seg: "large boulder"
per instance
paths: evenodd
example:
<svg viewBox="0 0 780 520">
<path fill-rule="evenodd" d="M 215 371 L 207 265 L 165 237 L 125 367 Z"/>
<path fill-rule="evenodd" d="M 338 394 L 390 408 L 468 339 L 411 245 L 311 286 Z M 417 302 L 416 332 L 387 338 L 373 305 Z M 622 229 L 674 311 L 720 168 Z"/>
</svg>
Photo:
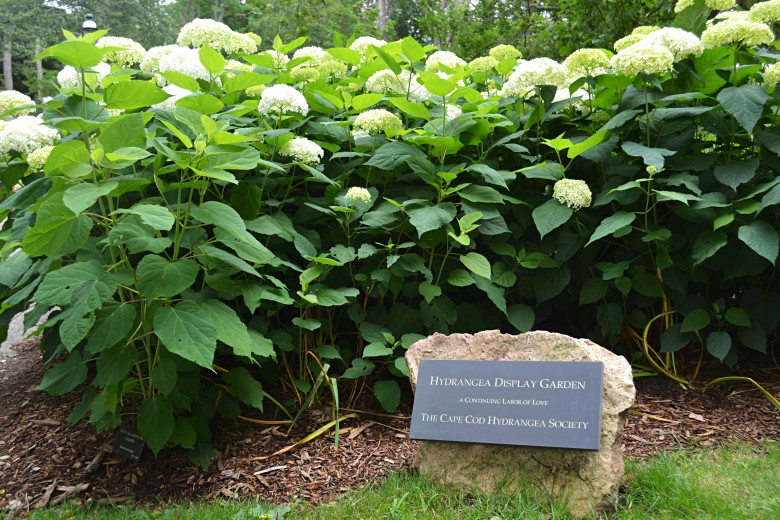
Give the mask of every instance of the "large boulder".
<svg viewBox="0 0 780 520">
<path fill-rule="evenodd" d="M 515 335 L 502 334 L 498 331 L 486 331 L 475 334 L 434 335 L 414 343 L 405 354 L 412 386 L 415 390 L 420 360 L 483 360 L 600 362 L 604 363 L 600 449 L 596 451 L 437 441 L 420 441 L 416 464 L 421 472 L 443 482 L 486 493 L 526 491 L 541 500 L 553 499 L 565 504 L 572 516 L 579 517 L 613 510 L 624 469 L 621 445 L 625 415 L 634 401 L 635 392 L 630 365 L 625 359 L 585 339 L 576 339 L 561 334 L 538 331 Z"/>
</svg>

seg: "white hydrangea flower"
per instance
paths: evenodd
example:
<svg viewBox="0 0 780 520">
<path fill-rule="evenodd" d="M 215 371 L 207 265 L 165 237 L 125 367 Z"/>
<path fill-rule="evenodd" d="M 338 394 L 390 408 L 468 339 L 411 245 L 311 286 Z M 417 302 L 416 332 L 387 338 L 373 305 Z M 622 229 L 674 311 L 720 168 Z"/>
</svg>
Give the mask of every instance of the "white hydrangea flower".
<svg viewBox="0 0 780 520">
<path fill-rule="evenodd" d="M 720 11 L 724 11 L 733 8 L 736 2 L 735 0 L 705 0 L 705 4 L 711 9 Z M 696 0 L 678 0 L 673 11 L 678 14 L 694 4 Z"/>
<path fill-rule="evenodd" d="M 254 69 L 253 65 L 252 65 L 235 60 L 232 59 L 227 61 L 226 68 L 234 71 L 248 72 L 252 72 Z"/>
<path fill-rule="evenodd" d="M 604 73 L 609 66 L 609 59 L 602 49 L 583 48 L 575 51 L 564 60 L 562 64 L 569 80 L 573 81 L 582 77 L 596 76 Z"/>
<path fill-rule="evenodd" d="M 392 70 L 388 69 L 383 69 L 375 73 L 365 82 L 365 92 L 387 94 L 406 94 L 409 85 L 411 73 L 407 70 L 403 70 L 400 75 L 396 76 Z"/>
<path fill-rule="evenodd" d="M 231 32 L 227 47 L 221 49 L 228 54 L 232 54 L 238 52 L 243 52 L 249 54 L 253 54 L 257 52 L 258 43 L 251 35 L 237 32 Z"/>
<path fill-rule="evenodd" d="M 285 54 L 276 51 L 272 49 L 270 49 L 263 52 L 263 54 L 268 54 L 273 60 L 273 64 L 275 68 L 280 69 L 284 68 L 290 61 L 290 58 Z"/>
<path fill-rule="evenodd" d="M 503 44 L 491 48 L 489 52 L 489 56 L 494 57 L 499 63 L 505 59 L 510 57 L 518 59 L 522 59 L 522 53 L 518 49 L 511 45 Z"/>
<path fill-rule="evenodd" d="M 365 56 L 369 50 L 370 46 L 381 47 L 388 43 L 384 40 L 377 39 L 369 36 L 362 36 L 353 41 L 349 48 L 360 53 L 361 55 Z"/>
<path fill-rule="evenodd" d="M 567 75 L 565 70 L 562 65 L 549 58 L 536 58 L 518 64 L 503 86 L 498 95 L 504 97 L 513 96 L 524 97 L 537 86 L 544 85 L 551 85 L 559 87 L 566 87 L 567 79 Z"/>
<path fill-rule="evenodd" d="M 768 65 L 764 71 L 763 76 L 763 84 L 765 88 L 771 88 L 776 86 L 780 81 L 780 62 L 775 62 L 775 63 Z"/>
<path fill-rule="evenodd" d="M 320 78 L 320 73 L 318 69 L 314 67 L 308 66 L 296 66 L 290 73 L 291 77 L 295 80 L 296 83 L 308 83 L 316 80 Z"/>
<path fill-rule="evenodd" d="M 8 110 L 25 105 L 35 105 L 34 101 L 28 96 L 20 92 L 13 90 L 0 91 L 0 114 Z M 7 115 L 4 117 L 0 117 L 0 119 L 7 119 L 11 117 L 16 117 L 26 115 L 31 113 L 35 110 L 32 108 L 27 109 L 23 109 Z"/>
<path fill-rule="evenodd" d="M 333 59 L 333 57 L 326 51 L 320 47 L 316 46 L 308 46 L 297 49 L 293 54 L 293 59 L 306 57 L 311 59 L 304 64 L 311 66 L 316 66 Z"/>
<path fill-rule="evenodd" d="M 124 49 L 122 50 L 104 53 L 103 60 L 110 63 L 115 63 L 122 67 L 129 67 L 133 65 L 141 63 L 145 57 L 146 51 L 140 44 L 129 38 L 109 36 L 103 36 L 97 41 L 95 45 L 100 48 L 111 47 L 119 47 Z"/>
<path fill-rule="evenodd" d="M 209 81 L 211 75 L 201 62 L 198 49 L 178 46 L 159 58 L 158 69 L 159 72 L 175 71 L 186 75 L 195 79 L 201 79 L 205 81 Z"/>
<path fill-rule="evenodd" d="M 320 64 L 317 68 L 322 79 L 329 79 L 333 77 L 337 77 L 345 75 L 348 68 L 346 64 L 342 62 L 334 60 L 329 60 Z"/>
<path fill-rule="evenodd" d="M 64 89 L 75 88 L 81 88 L 81 75 L 73 66 L 66 66 L 57 73 L 57 80 L 60 87 Z M 99 82 L 104 77 L 110 73 L 110 65 L 102 62 L 95 66 L 85 70 L 85 74 L 88 85 Z"/>
<path fill-rule="evenodd" d="M 466 62 L 454 53 L 449 51 L 436 51 L 429 56 L 426 61 L 426 70 L 433 72 L 438 72 L 440 69 L 440 65 L 444 65 L 450 69 L 456 69 L 465 66 Z"/>
<path fill-rule="evenodd" d="M 463 113 L 461 108 L 459 106 L 452 104 L 447 104 L 444 112 L 444 116 L 447 121 L 451 120 L 459 116 Z"/>
<path fill-rule="evenodd" d="M 30 115 L 19 117 L 8 122 L 0 131 L 0 155 L 5 155 L 12 151 L 14 151 L 25 154 L 29 154 L 40 148 L 53 145 L 59 138 L 59 134 L 57 130 L 45 125 L 42 120 Z"/>
<path fill-rule="evenodd" d="M 554 184 L 553 191 L 553 198 L 563 204 L 576 210 L 590 206 L 592 199 L 592 194 L 590 189 L 585 181 L 574 179 L 561 179 Z"/>
<path fill-rule="evenodd" d="M 616 52 L 620 52 L 625 49 L 643 40 L 647 35 L 639 34 L 632 34 L 619 39 L 613 44 L 613 47 Z"/>
<path fill-rule="evenodd" d="M 372 197 L 370 193 L 366 188 L 360 187 L 352 187 L 348 189 L 345 198 L 351 206 L 358 202 L 371 203 Z"/>
<path fill-rule="evenodd" d="M 763 2 L 757 3 L 752 6 L 749 11 L 748 19 L 752 21 L 767 23 L 774 23 L 780 20 L 780 0 L 771 0 Z"/>
<path fill-rule="evenodd" d="M 736 19 L 727 19 L 723 21 L 707 27 L 702 34 L 701 41 L 705 48 L 712 48 L 724 45 L 739 44 L 751 47 L 761 45 L 769 45 L 774 42 L 774 34 L 768 25 L 762 23 Z"/>
<path fill-rule="evenodd" d="M 635 76 L 641 73 L 648 74 L 664 74 L 672 69 L 674 61 L 674 55 L 666 47 L 659 45 L 649 45 L 642 41 L 619 52 L 612 57 L 611 61 L 611 65 L 615 72 L 631 77 Z"/>
<path fill-rule="evenodd" d="M 33 172 L 43 171 L 45 165 L 52 150 L 53 150 L 54 146 L 50 145 L 35 150 L 28 154 L 27 161 L 30 168 Z"/>
<path fill-rule="evenodd" d="M 355 139 L 368 135 L 373 135 L 391 130 L 400 130 L 404 127 L 400 118 L 394 114 L 384 109 L 372 109 L 361 113 L 354 121 L 352 134 Z"/>
<path fill-rule="evenodd" d="M 475 59 L 468 63 L 469 68 L 473 71 L 478 72 L 487 72 L 493 69 L 498 66 L 499 62 L 497 59 L 491 56 L 482 56 Z"/>
<path fill-rule="evenodd" d="M 255 53 L 257 49 L 257 40 L 252 35 L 235 32 L 223 23 L 208 19 L 196 19 L 182 26 L 177 39 L 177 44 L 181 46 L 191 46 L 197 48 L 207 46 L 215 50 L 231 54 L 237 52 Z"/>
<path fill-rule="evenodd" d="M 701 40 L 694 34 L 678 28 L 666 27 L 648 35 L 642 43 L 653 45 L 657 44 L 665 47 L 673 54 L 675 63 L 689 56 L 699 57 L 702 54 L 703 48 Z"/>
<path fill-rule="evenodd" d="M 315 165 L 319 164 L 324 155 L 324 150 L 317 144 L 307 138 L 297 137 L 285 143 L 280 149 L 279 153 L 285 156 L 291 157 L 300 162 L 311 165 Z"/>
<path fill-rule="evenodd" d="M 284 114 L 295 112 L 305 116 L 308 112 L 309 108 L 304 96 L 297 90 L 289 85 L 281 84 L 277 84 L 262 91 L 261 97 L 258 108 L 258 112 L 263 115 Z"/>
<path fill-rule="evenodd" d="M 140 69 L 144 72 L 151 74 L 159 71 L 159 63 L 161 58 L 168 55 L 174 50 L 180 48 L 178 45 L 166 45 L 164 46 L 158 46 L 150 48 L 146 53 L 140 64 Z"/>
<path fill-rule="evenodd" d="M 174 110 L 176 101 L 193 93 L 186 89 L 185 89 L 172 84 L 162 87 L 164 91 L 171 96 L 165 100 L 152 106 L 152 108 L 171 110 Z"/>
</svg>

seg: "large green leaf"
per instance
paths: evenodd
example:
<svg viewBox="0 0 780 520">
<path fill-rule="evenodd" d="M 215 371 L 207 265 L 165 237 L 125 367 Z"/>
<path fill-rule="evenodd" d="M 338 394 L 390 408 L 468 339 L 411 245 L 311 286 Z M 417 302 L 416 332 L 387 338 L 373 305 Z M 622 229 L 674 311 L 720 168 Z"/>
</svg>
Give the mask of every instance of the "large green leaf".
<svg viewBox="0 0 780 520">
<path fill-rule="evenodd" d="M 104 152 L 111 153 L 123 148 L 128 148 L 130 147 L 144 149 L 146 148 L 146 140 L 143 116 L 139 113 L 133 113 L 112 122 L 102 129 L 98 140 L 103 146 Z"/>
<path fill-rule="evenodd" d="M 751 181 L 756 173 L 759 165 L 759 161 L 756 157 L 742 161 L 738 161 L 723 165 L 716 166 L 714 172 L 715 178 L 723 184 L 735 190 L 742 184 Z"/>
<path fill-rule="evenodd" d="M 725 88 L 717 95 L 717 99 L 725 111 L 733 116 L 737 121 L 748 133 L 752 134 L 753 129 L 761 116 L 765 104 L 770 98 L 763 86 L 752 84 L 747 84 L 737 87 L 731 87 Z"/>
<path fill-rule="evenodd" d="M 227 383 L 231 393 L 244 403 L 257 409 L 262 412 L 263 410 L 263 392 L 261 384 L 252 376 L 246 368 L 242 367 L 238 367 L 231 370 L 222 376 Z"/>
<path fill-rule="evenodd" d="M 95 322 L 95 314 L 82 305 L 76 304 L 75 306 L 68 309 L 57 317 L 62 319 L 59 330 L 59 333 L 62 344 L 68 351 L 72 351 L 89 333 Z"/>
<path fill-rule="evenodd" d="M 209 115 L 218 113 L 224 108 L 224 104 L 217 98 L 209 94 L 203 93 L 199 93 L 186 96 L 177 100 L 175 104 L 180 107 L 186 108 L 197 112 L 201 114 Z"/>
<path fill-rule="evenodd" d="M 215 326 L 216 334 L 216 338 L 232 348 L 235 355 L 247 357 L 251 357 L 253 353 L 248 329 L 238 316 L 234 310 L 224 303 L 218 300 L 209 300 L 202 305 L 208 311 Z"/>
<path fill-rule="evenodd" d="M 191 215 L 196 219 L 204 224 L 208 224 L 224 228 L 233 231 L 246 229 L 244 221 L 236 211 L 226 204 L 216 201 L 207 201 L 196 207 L 192 207 Z"/>
<path fill-rule="evenodd" d="M 491 279 L 491 267 L 487 258 L 483 255 L 476 252 L 470 252 L 460 257 L 461 263 L 470 271 L 475 274 L 484 278 Z"/>
<path fill-rule="evenodd" d="M 87 362 L 76 350 L 67 356 L 64 360 L 56 365 L 45 373 L 41 384 L 36 387 L 37 390 L 41 390 L 53 395 L 63 395 L 72 390 L 85 381 L 88 373 Z"/>
<path fill-rule="evenodd" d="M 266 264 L 275 265 L 279 265 L 280 261 L 273 252 L 257 240 L 248 232 L 240 230 L 219 227 L 214 230 L 215 238 L 235 251 L 240 257 L 249 262 L 262 265 Z"/>
<path fill-rule="evenodd" d="M 130 345 L 118 345 L 118 346 L 102 351 L 96 362 L 97 373 L 95 379 L 95 384 L 102 386 L 117 384 L 126 378 L 130 373 L 132 366 L 138 359 L 138 352 L 134 346 Z"/>
<path fill-rule="evenodd" d="M 34 226 L 26 235 L 22 241 L 22 250 L 31 257 L 42 256 L 55 257 L 60 255 L 73 253 L 86 243 L 94 221 L 84 215 L 75 216 L 64 204 L 49 200 L 38 212 L 36 222 Z"/>
<path fill-rule="evenodd" d="M 763 221 L 757 220 L 750 224 L 741 226 L 738 230 L 738 238 L 759 255 L 765 258 L 774 265 L 778 255 L 779 240 L 776 228 Z"/>
<path fill-rule="evenodd" d="M 158 237 L 156 231 L 151 227 L 143 223 L 141 218 L 135 215 L 132 215 L 123 219 L 115 226 L 110 231 L 108 235 L 110 243 L 116 245 L 121 244 L 126 245 L 129 251 L 134 254 L 147 251 L 160 254 L 172 245 L 172 241 L 167 237 Z"/>
<path fill-rule="evenodd" d="M 705 309 L 696 309 L 691 311 L 684 317 L 680 331 L 682 333 L 698 331 L 708 326 L 711 322 L 711 316 Z"/>
<path fill-rule="evenodd" d="M 136 308 L 133 304 L 127 303 L 122 304 L 116 303 L 111 303 L 104 306 L 96 313 L 96 322 L 88 339 L 87 344 L 87 351 L 91 353 L 98 353 L 117 344 L 118 342 L 123 341 L 130 332 L 134 324 L 137 314 Z"/>
<path fill-rule="evenodd" d="M 116 210 L 111 214 L 121 214 L 125 213 L 138 215 L 145 224 L 156 230 L 167 231 L 171 229 L 175 222 L 174 216 L 168 208 L 152 204 L 146 204 L 140 203 L 128 209 L 120 209 Z"/>
<path fill-rule="evenodd" d="M 206 45 L 199 49 L 199 55 L 200 61 L 209 73 L 213 75 L 217 75 L 223 71 L 227 63 L 225 59 L 220 53 Z"/>
<path fill-rule="evenodd" d="M 216 348 L 216 327 L 207 310 L 197 303 L 189 301 L 178 302 L 174 307 L 162 307 L 157 309 L 154 314 L 154 325 L 155 333 L 168 350 L 207 369 L 212 370 L 213 359 Z"/>
<path fill-rule="evenodd" d="M 586 246 L 599 239 L 609 235 L 630 225 L 636 218 L 636 214 L 625 212 L 618 212 L 603 220 L 596 229 L 589 240 Z"/>
<path fill-rule="evenodd" d="M 665 157 L 674 155 L 676 151 L 663 148 L 650 148 L 638 143 L 626 141 L 622 145 L 622 150 L 629 155 L 635 157 L 641 157 L 646 166 L 653 166 L 659 170 L 663 169 L 665 161 Z"/>
<path fill-rule="evenodd" d="M 72 40 L 59 43 L 46 49 L 37 56 L 34 60 L 40 60 L 47 57 L 52 57 L 58 60 L 64 64 L 69 65 L 77 69 L 95 66 L 101 62 L 103 55 L 103 50 L 87 42 L 78 40 Z"/>
<path fill-rule="evenodd" d="M 216 261 L 257 277 L 261 275 L 253 267 L 243 260 L 235 255 L 224 250 L 213 246 L 202 244 L 197 248 L 200 252 L 199 261 L 208 267 L 209 263 L 206 258 L 212 261 Z"/>
<path fill-rule="evenodd" d="M 104 100 L 107 107 L 113 109 L 122 109 L 129 110 L 148 107 L 168 99 L 170 95 L 160 88 L 153 82 L 140 80 L 130 80 L 112 84 L 107 87 L 104 96 Z"/>
<path fill-rule="evenodd" d="M 400 385 L 394 380 L 383 380 L 375 382 L 373 390 L 375 396 L 384 410 L 389 413 L 394 413 L 400 404 L 401 392 Z"/>
<path fill-rule="evenodd" d="M 172 405 L 166 398 L 160 395 L 156 395 L 143 402 L 139 410 L 137 418 L 137 429 L 153 453 L 157 454 L 167 443 L 173 432 L 175 423 Z"/>
<path fill-rule="evenodd" d="M 514 304 L 507 307 L 507 320 L 520 332 L 526 332 L 532 329 L 535 319 L 535 312 L 530 306 L 523 304 Z"/>
<path fill-rule="evenodd" d="M 58 144 L 53 148 L 45 165 L 44 169 L 46 176 L 51 176 L 62 175 L 73 178 L 79 178 L 89 175 L 92 171 L 89 153 L 83 141 L 68 141 Z"/>
<path fill-rule="evenodd" d="M 532 213 L 532 217 L 542 239 L 550 232 L 567 222 L 573 214 L 574 209 L 563 204 L 554 199 L 550 199 L 540 206 L 534 209 Z"/>
<path fill-rule="evenodd" d="M 706 343 L 708 352 L 723 362 L 731 349 L 732 343 L 730 335 L 724 331 L 714 331 L 707 336 Z"/>
<path fill-rule="evenodd" d="M 150 299 L 160 297 L 173 297 L 190 287 L 194 283 L 199 271 L 198 265 L 195 261 L 187 259 L 174 261 L 170 261 L 160 256 L 150 254 L 145 256 L 139 263 L 136 270 L 138 288 L 144 297 Z"/>
<path fill-rule="evenodd" d="M 392 104 L 408 115 L 414 117 L 429 120 L 430 118 L 430 114 L 427 108 L 420 103 L 414 102 L 401 97 L 395 97 L 388 99 Z"/>
<path fill-rule="evenodd" d="M 32 298 L 33 301 L 46 306 L 64 306 L 73 303 L 78 298 L 79 302 L 84 304 L 88 310 L 95 310 L 112 297 L 117 287 L 117 283 L 113 275 L 109 273 L 96 261 L 74 263 L 48 273 Z"/>
<path fill-rule="evenodd" d="M 406 210 L 410 222 L 418 232 L 418 236 L 422 236 L 426 232 L 437 229 L 449 223 L 455 218 L 457 210 L 453 203 L 446 202 L 436 205 L 426 205 L 422 207 L 416 206 Z"/>
<path fill-rule="evenodd" d="M 63 202 L 73 213 L 78 214 L 87 209 L 93 206 L 99 197 L 107 195 L 117 187 L 118 183 L 112 181 L 99 184 L 85 183 L 80 183 L 67 189 L 63 195 Z"/>
<path fill-rule="evenodd" d="M 164 357 L 153 367 L 151 374 L 152 383 L 155 389 L 161 394 L 167 396 L 175 389 L 178 378 L 178 373 L 175 361 L 169 357 Z"/>
</svg>

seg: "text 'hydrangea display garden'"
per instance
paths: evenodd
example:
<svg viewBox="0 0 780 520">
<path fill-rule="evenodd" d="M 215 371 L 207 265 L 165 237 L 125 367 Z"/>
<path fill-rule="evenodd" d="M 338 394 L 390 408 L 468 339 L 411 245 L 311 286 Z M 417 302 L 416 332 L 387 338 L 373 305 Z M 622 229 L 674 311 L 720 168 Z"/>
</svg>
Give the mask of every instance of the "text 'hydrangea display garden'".
<svg viewBox="0 0 780 520">
<path fill-rule="evenodd" d="M 727 11 L 735 2 L 679 1 L 675 27 L 642 27 L 620 39 L 613 50 L 579 49 L 561 63 L 545 58 L 522 60 L 520 50 L 503 44 L 473 61 L 405 39 L 389 43 L 366 36 L 329 50 L 276 40 L 268 51 L 254 34 L 240 34 L 212 20 L 195 20 L 182 29 L 177 44 L 145 50 L 133 41 L 100 32 L 67 40 L 41 53 L 62 61 L 61 94 L 40 107 L 18 92 L 0 92 L 0 220 L 0 283 L 2 331 L 14 315 L 31 307 L 24 320 L 29 327 L 54 308 L 42 328 L 42 345 L 49 367 L 40 388 L 52 393 L 84 392 L 70 422 L 84 419 L 99 429 L 114 428 L 130 415 L 153 452 L 174 444 L 189 449 L 194 463 L 207 464 L 212 454 L 210 420 L 263 413 L 265 418 L 294 424 L 300 411 L 322 398 L 334 402 L 334 425 L 339 407 L 370 391 L 387 411 L 398 407 L 406 368 L 402 355 L 412 342 L 433 332 L 518 331 L 540 328 L 592 339 L 631 357 L 636 366 L 678 377 L 696 372 L 682 360 L 714 357 L 731 367 L 749 350 L 768 352 L 780 322 L 777 276 L 780 148 L 777 49 L 771 25 L 780 20 L 780 0 L 762 2 L 749 11 Z"/>
</svg>

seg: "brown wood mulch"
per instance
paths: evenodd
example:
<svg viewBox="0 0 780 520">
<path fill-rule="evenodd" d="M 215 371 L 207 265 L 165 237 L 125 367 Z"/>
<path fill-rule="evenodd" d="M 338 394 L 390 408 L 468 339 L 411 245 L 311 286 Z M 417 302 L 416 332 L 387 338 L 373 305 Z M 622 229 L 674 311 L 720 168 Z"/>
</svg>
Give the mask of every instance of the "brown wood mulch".
<svg viewBox="0 0 780 520">
<path fill-rule="evenodd" d="M 215 441 L 218 457 L 207 471 L 190 464 L 184 451 L 172 449 L 161 452 L 157 458 L 146 450 L 140 462 L 121 466 L 119 457 L 111 453 L 115 432 L 98 432 L 82 422 L 70 429 L 65 422 L 77 399 L 73 396 L 52 397 L 34 390 L 42 375 L 40 355 L 34 341 L 15 346 L 15 357 L 0 360 L 0 512 L 7 511 L 6 519 L 22 516 L 34 508 L 74 499 L 86 502 L 125 503 L 154 503 L 170 499 L 188 500 L 248 497 L 280 503 L 302 500 L 313 503 L 331 499 L 352 488 L 369 485 L 398 470 L 411 466 L 417 446 L 407 438 L 409 416 L 362 413 L 343 422 L 337 450 L 332 432 L 274 457 L 267 456 L 292 444 L 331 419 L 329 410 L 312 410 L 305 419 L 309 426 L 286 436 L 283 427 L 266 427 L 241 421 L 216 425 Z M 780 411 L 755 389 L 741 384 L 720 385 L 705 394 L 684 389 L 669 380 L 655 377 L 637 379 L 637 401 L 625 424 L 624 449 L 628 457 L 645 457 L 660 451 L 691 447 L 706 447 L 736 440 L 752 443 L 780 441 Z M 771 369 L 750 373 L 772 393 L 780 396 L 780 369 Z"/>
</svg>

